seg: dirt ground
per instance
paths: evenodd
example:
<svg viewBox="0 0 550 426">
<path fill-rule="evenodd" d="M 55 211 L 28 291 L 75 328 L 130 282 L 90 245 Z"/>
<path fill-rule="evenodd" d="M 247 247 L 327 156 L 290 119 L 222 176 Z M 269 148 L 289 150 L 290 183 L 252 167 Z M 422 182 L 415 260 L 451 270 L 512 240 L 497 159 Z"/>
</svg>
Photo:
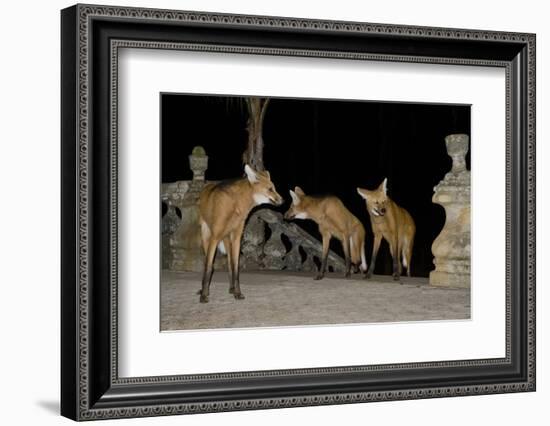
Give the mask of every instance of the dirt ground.
<svg viewBox="0 0 550 426">
<path fill-rule="evenodd" d="M 470 319 L 470 289 L 431 287 L 426 278 L 402 278 L 402 284 L 395 282 L 388 276 L 375 276 L 370 280 L 363 279 L 358 275 L 353 275 L 351 279 L 344 279 L 341 274 L 328 274 L 323 280 L 314 281 L 311 273 L 267 272 L 242 272 L 240 281 L 245 300 L 235 300 L 228 290 L 228 272 L 215 272 L 212 280 L 209 304 L 200 304 L 197 292 L 200 288 L 201 273 L 175 272 L 164 270 L 161 279 L 161 331 L 195 329 L 236 328 L 357 323 Z"/>
</svg>

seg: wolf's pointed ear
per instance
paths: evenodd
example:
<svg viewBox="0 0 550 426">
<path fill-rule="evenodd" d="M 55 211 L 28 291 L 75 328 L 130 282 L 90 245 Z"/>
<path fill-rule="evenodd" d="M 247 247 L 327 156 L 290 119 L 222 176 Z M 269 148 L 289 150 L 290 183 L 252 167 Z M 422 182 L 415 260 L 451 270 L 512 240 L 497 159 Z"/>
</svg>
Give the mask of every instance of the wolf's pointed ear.
<svg viewBox="0 0 550 426">
<path fill-rule="evenodd" d="M 368 191 L 359 187 L 355 189 L 357 189 L 357 193 L 364 199 L 367 200 L 368 195 Z"/>
<path fill-rule="evenodd" d="M 250 183 L 256 183 L 258 180 L 258 178 L 256 173 L 247 163 L 244 168 L 244 170 Z"/>
<path fill-rule="evenodd" d="M 387 195 L 387 178 L 384 178 L 384 182 L 383 180 L 381 187 L 382 185 L 382 188 L 384 195 Z"/>
<path fill-rule="evenodd" d="M 294 192 L 300 196 L 304 196 L 305 194 L 305 192 L 298 186 L 296 186 L 294 190 Z"/>
<path fill-rule="evenodd" d="M 298 205 L 300 203 L 300 199 L 299 197 L 294 191 L 290 190 L 289 191 L 289 192 L 291 196 L 292 200 L 292 204 L 294 205 Z"/>
</svg>

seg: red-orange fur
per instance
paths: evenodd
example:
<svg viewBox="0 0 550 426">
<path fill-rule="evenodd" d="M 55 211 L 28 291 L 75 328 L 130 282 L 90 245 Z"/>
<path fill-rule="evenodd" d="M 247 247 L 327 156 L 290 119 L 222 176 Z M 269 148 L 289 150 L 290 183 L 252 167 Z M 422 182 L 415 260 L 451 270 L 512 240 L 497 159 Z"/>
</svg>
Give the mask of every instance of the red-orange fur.
<svg viewBox="0 0 550 426">
<path fill-rule="evenodd" d="M 246 177 L 232 181 L 206 184 L 199 197 L 199 207 L 202 242 L 205 254 L 205 263 L 200 300 L 203 304 L 208 302 L 210 284 L 213 271 L 213 263 L 217 247 L 223 247 L 228 257 L 228 266 L 230 278 L 230 291 L 236 299 L 243 299 L 239 281 L 239 260 L 241 239 L 246 219 L 254 206 L 261 204 L 269 204 L 280 205 L 283 201 L 282 197 L 277 193 L 267 171 L 257 172 L 245 165 Z"/>
<path fill-rule="evenodd" d="M 369 214 L 374 235 L 373 253 L 371 259 L 371 263 L 367 275 L 368 279 L 372 275 L 374 268 L 377 254 L 380 244 L 383 237 L 389 244 L 393 262 L 393 271 L 394 279 L 399 279 L 402 269 L 402 265 L 407 268 L 407 274 L 411 277 L 411 261 L 415 232 L 416 230 L 414 221 L 410 214 L 387 196 L 386 185 L 386 178 L 381 185 L 375 190 L 370 191 L 362 188 L 356 188 L 360 196 L 365 199 L 367 210 Z"/>
<path fill-rule="evenodd" d="M 335 196 L 308 196 L 297 186 L 294 191 L 290 191 L 293 201 L 291 206 L 285 215 L 285 219 L 310 219 L 318 224 L 323 243 L 323 256 L 321 269 L 316 279 L 323 278 L 326 267 L 330 239 L 335 236 L 342 244 L 346 260 L 346 277 L 350 276 L 350 267 L 352 263 L 356 268 L 360 268 L 366 272 L 366 263 L 364 253 L 365 230 L 361 223 L 344 205 L 340 199 Z"/>
</svg>

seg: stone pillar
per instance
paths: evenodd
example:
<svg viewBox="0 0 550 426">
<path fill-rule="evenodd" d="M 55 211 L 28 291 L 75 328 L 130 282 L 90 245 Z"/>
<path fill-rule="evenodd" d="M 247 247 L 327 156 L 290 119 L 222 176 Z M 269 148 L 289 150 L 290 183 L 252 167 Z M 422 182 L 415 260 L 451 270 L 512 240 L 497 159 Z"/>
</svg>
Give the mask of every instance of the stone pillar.
<svg viewBox="0 0 550 426">
<path fill-rule="evenodd" d="M 204 262 L 201 244 L 201 235 L 199 221 L 199 211 L 197 202 L 201 191 L 205 184 L 205 174 L 208 164 L 208 157 L 202 147 L 196 146 L 189 157 L 189 166 L 193 173 L 193 179 L 190 183 L 187 191 L 182 199 L 178 202 L 177 206 L 181 212 L 181 222 L 175 232 L 171 235 L 169 244 L 171 253 L 167 267 L 172 270 L 189 271 L 202 271 Z"/>
<path fill-rule="evenodd" d="M 430 273 L 429 281 L 431 285 L 442 286 L 470 287 L 470 202 L 470 173 L 466 168 L 465 157 L 468 151 L 469 139 L 468 135 L 462 134 L 453 134 L 445 138 L 448 155 L 452 158 L 452 169 L 434 189 L 433 202 L 440 205 L 445 209 L 446 221 L 440 235 L 433 241 L 432 250 L 434 257 L 435 270 Z"/>
</svg>

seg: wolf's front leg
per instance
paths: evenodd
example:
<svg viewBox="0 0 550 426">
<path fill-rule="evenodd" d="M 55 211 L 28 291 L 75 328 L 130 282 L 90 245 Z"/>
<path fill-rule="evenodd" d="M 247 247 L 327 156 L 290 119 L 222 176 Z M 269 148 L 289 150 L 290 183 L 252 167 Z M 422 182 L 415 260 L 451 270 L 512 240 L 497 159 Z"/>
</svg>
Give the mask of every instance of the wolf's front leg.
<svg viewBox="0 0 550 426">
<path fill-rule="evenodd" d="M 382 237 L 382 235 L 380 234 L 375 234 L 374 239 L 373 249 L 372 253 L 371 260 L 368 270 L 365 277 L 369 279 L 372 277 L 375 266 L 377 254 L 379 249 Z"/>
</svg>

